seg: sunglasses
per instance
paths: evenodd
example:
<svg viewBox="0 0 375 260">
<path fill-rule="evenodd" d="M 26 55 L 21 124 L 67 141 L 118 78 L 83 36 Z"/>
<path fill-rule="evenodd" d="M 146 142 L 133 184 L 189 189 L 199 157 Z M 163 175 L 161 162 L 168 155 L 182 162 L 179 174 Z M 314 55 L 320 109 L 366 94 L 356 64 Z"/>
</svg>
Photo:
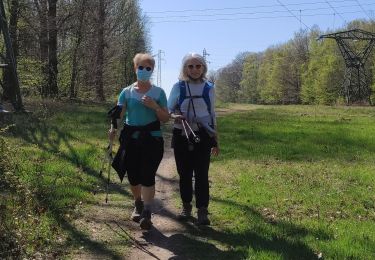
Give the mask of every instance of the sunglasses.
<svg viewBox="0 0 375 260">
<path fill-rule="evenodd" d="M 150 67 L 138 66 L 138 69 L 140 70 L 147 69 L 145 70 L 150 71 L 153 69 Z"/>
<path fill-rule="evenodd" d="M 195 69 L 201 69 L 203 65 L 199 64 L 195 64 L 197 65 L 188 65 L 186 66 L 190 69 L 193 69 L 195 66 Z"/>
</svg>

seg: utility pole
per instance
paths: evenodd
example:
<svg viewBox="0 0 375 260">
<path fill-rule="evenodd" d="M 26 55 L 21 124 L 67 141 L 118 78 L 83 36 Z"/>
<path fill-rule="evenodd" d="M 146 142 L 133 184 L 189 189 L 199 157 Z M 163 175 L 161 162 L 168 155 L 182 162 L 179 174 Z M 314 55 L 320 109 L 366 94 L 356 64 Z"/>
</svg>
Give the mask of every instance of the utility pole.
<svg viewBox="0 0 375 260">
<path fill-rule="evenodd" d="M 157 55 L 158 57 L 157 56 L 158 61 L 157 70 L 157 86 L 162 87 L 161 72 L 161 62 L 163 58 L 162 59 L 162 54 L 166 54 L 165 53 L 163 50 L 159 50 Z"/>
<path fill-rule="evenodd" d="M 207 61 L 207 58 L 205 58 L 211 54 L 207 53 L 206 49 L 204 47 L 203 52 L 203 57 L 206 63 L 210 63 L 211 62 Z"/>
</svg>

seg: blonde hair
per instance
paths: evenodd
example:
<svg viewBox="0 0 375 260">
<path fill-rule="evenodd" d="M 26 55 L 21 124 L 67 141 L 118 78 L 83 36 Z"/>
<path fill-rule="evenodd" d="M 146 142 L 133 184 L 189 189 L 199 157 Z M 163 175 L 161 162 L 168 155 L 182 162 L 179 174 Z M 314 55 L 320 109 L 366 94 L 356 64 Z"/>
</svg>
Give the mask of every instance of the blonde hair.
<svg viewBox="0 0 375 260">
<path fill-rule="evenodd" d="M 185 55 L 182 61 L 182 64 L 179 77 L 179 80 L 187 81 L 189 80 L 188 73 L 187 63 L 192 60 L 196 60 L 200 62 L 203 67 L 203 72 L 201 76 L 201 79 L 204 80 L 206 79 L 207 69 L 207 64 L 204 58 L 200 54 L 194 53 L 190 53 L 186 55 Z"/>
<path fill-rule="evenodd" d="M 134 66 L 138 66 L 139 63 L 143 61 L 149 62 L 153 69 L 155 65 L 155 60 L 150 54 L 146 53 L 137 53 L 133 59 Z"/>
</svg>

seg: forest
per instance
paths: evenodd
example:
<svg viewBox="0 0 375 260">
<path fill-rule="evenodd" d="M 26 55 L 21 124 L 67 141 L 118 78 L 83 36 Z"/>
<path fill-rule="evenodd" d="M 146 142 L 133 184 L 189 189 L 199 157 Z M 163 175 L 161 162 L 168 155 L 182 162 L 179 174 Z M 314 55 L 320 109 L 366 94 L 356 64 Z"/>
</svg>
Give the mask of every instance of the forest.
<svg viewBox="0 0 375 260">
<path fill-rule="evenodd" d="M 132 68 L 132 60 L 135 53 L 149 51 L 150 47 L 148 36 L 147 19 L 142 15 L 138 0 L 97 0 L 93 1 L 85 0 L 4 0 L 6 18 L 8 19 L 9 33 L 17 66 L 21 97 L 60 98 L 103 101 L 109 98 L 115 91 L 114 86 L 126 85 L 135 80 Z M 9 71 L 6 69 L 1 71 L 2 75 L 2 91 L 1 96 L 4 101 L 11 100 L 13 87 L 9 75 Z M 6 53 L 3 38 L 0 44 L 2 53 Z M 3 64 L 5 58 L 3 54 Z"/>
<path fill-rule="evenodd" d="M 19 79 L 21 97 L 30 97 L 104 101 L 113 98 L 120 86 L 128 85 L 135 80 L 132 70 L 132 59 L 137 52 L 152 51 L 149 30 L 150 23 L 136 0 L 98 0 L 94 1 L 82 0 L 9 0 L 5 2 L 5 11 L 9 26 L 9 33 L 14 52 Z M 238 54 L 230 64 L 209 73 L 209 79 L 216 82 L 218 98 L 224 102 L 260 104 L 322 104 L 329 105 L 345 103 L 342 87 L 345 73 L 345 62 L 334 39 L 317 40 L 320 35 L 334 32 L 321 30 L 316 25 L 309 30 L 296 31 L 294 37 L 287 42 L 272 46 L 261 52 L 243 52 Z M 0 70 L 2 81 L 0 94 L 2 102 L 11 101 L 13 87 L 8 69 Z M 375 52 L 373 51 L 365 62 L 366 80 L 370 90 L 375 90 Z M 370 32 L 375 32 L 375 22 L 370 20 L 356 20 L 335 31 L 360 29 Z M 364 41 L 351 41 L 352 49 L 360 52 L 368 42 Z M 373 94 L 368 97 L 360 98 L 360 104 L 374 103 L 375 98 Z M 5 52 L 3 38 L 0 42 L 0 48 Z"/>
<path fill-rule="evenodd" d="M 319 36 L 323 34 L 334 33 L 330 31 L 323 32 L 316 26 L 309 30 L 301 30 L 295 33 L 294 37 L 285 43 L 269 47 L 265 51 L 257 53 L 245 52 L 238 54 L 231 63 L 210 75 L 211 79 L 216 82 L 218 98 L 225 102 L 261 104 L 322 104 L 327 105 L 346 104 L 342 91 L 342 85 L 345 73 L 345 63 L 335 40 L 331 39 L 318 40 Z M 373 50 L 365 64 L 366 80 L 369 87 L 374 93 L 375 87 L 375 53 Z M 343 31 L 355 29 L 361 29 L 368 32 L 375 32 L 375 23 L 363 20 L 356 20 L 336 31 Z M 367 43 L 360 41 L 352 41 L 348 43 L 355 52 L 361 52 Z M 375 97 L 373 93 L 370 98 L 362 97 L 360 104 L 374 103 Z"/>
</svg>

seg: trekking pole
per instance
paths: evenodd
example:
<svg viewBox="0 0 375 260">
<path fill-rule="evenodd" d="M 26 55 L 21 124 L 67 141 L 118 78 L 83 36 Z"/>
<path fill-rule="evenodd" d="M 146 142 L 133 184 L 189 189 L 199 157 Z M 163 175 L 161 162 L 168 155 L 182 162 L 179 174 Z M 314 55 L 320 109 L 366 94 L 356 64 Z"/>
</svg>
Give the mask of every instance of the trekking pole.
<svg viewBox="0 0 375 260">
<path fill-rule="evenodd" d="M 99 172 L 99 176 L 101 177 L 103 173 L 105 166 L 106 163 L 108 159 L 107 156 L 108 158 L 108 151 L 110 146 L 108 145 L 106 150 L 104 154 L 103 160 L 102 161 L 102 165 Z"/>
<path fill-rule="evenodd" d="M 182 125 L 186 136 L 188 140 L 188 135 L 184 122 L 186 120 L 181 120 Z"/>
<path fill-rule="evenodd" d="M 109 143 L 107 150 L 105 154 L 106 158 L 108 161 L 108 173 L 106 189 L 106 195 L 105 202 L 108 203 L 108 197 L 110 181 L 110 177 L 113 160 L 114 159 L 112 153 L 113 144 L 113 140 L 114 136 L 113 137 L 114 130 L 117 130 L 118 120 L 120 120 L 121 115 L 122 107 L 121 105 L 117 105 L 111 109 L 107 114 L 111 119 L 111 125 Z M 101 173 L 104 169 L 105 160 L 104 160 Z"/>
<path fill-rule="evenodd" d="M 111 166 L 113 158 L 112 157 L 112 141 L 110 141 L 110 144 L 109 144 L 107 152 L 108 152 L 108 173 L 106 189 L 106 195 L 105 202 L 108 203 L 108 197 L 110 181 Z"/>
<path fill-rule="evenodd" d="M 182 120 L 184 126 L 184 122 L 186 124 L 193 136 L 194 140 L 195 143 L 199 143 L 200 141 L 200 137 L 195 134 L 191 127 L 186 120 Z"/>
<path fill-rule="evenodd" d="M 107 148 L 107 154 L 106 152 L 108 163 L 108 173 L 106 189 L 106 196 L 105 201 L 107 204 L 108 200 L 108 195 L 109 191 L 110 179 L 111 167 L 113 159 L 112 153 L 113 143 L 113 139 L 110 138 L 109 144 Z M 111 124 L 111 128 L 113 127 Z"/>
<path fill-rule="evenodd" d="M 99 172 L 99 176 L 101 177 L 105 169 L 106 162 L 112 162 L 113 158 L 112 157 L 112 151 L 113 141 L 110 140 L 108 145 L 104 153 L 103 159 L 102 161 L 102 165 Z"/>
<path fill-rule="evenodd" d="M 188 150 L 191 151 L 195 148 L 194 147 L 189 138 L 184 122 L 186 120 L 181 120 L 182 125 L 187 139 L 188 145 Z"/>
</svg>

